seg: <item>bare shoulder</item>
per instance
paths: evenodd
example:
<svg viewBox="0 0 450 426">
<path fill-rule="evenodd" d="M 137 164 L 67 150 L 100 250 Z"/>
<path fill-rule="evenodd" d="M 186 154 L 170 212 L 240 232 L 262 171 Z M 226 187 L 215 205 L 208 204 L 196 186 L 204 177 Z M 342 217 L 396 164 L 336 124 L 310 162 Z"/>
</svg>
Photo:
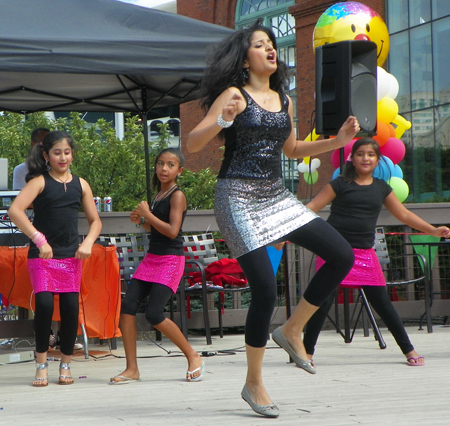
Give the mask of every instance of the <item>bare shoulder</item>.
<svg viewBox="0 0 450 426">
<path fill-rule="evenodd" d="M 91 196 L 92 192 L 91 188 L 88 182 L 84 179 L 80 177 L 79 178 L 83 194 L 87 194 L 86 193 Z"/>
<path fill-rule="evenodd" d="M 184 208 L 187 204 L 187 200 L 185 195 L 182 190 L 178 190 L 173 193 L 173 194 L 170 201 L 172 208 L 173 206 L 182 205 Z"/>
</svg>

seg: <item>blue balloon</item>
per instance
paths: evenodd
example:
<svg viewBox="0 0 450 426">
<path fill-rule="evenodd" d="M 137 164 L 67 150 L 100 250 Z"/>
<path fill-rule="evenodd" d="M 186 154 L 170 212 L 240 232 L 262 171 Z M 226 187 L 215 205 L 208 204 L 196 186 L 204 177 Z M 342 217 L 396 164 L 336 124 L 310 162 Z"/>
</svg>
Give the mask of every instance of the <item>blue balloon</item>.
<svg viewBox="0 0 450 426">
<path fill-rule="evenodd" d="M 333 174 L 332 179 L 333 180 L 337 178 L 340 174 L 340 167 L 336 169 Z"/>
<path fill-rule="evenodd" d="M 393 177 L 397 177 L 401 179 L 403 179 L 403 172 L 399 165 L 397 163 L 394 167 Z"/>
<path fill-rule="evenodd" d="M 378 165 L 374 170 L 373 173 L 373 177 L 387 181 L 394 175 L 394 165 L 391 159 L 385 156 L 381 156 Z"/>
</svg>

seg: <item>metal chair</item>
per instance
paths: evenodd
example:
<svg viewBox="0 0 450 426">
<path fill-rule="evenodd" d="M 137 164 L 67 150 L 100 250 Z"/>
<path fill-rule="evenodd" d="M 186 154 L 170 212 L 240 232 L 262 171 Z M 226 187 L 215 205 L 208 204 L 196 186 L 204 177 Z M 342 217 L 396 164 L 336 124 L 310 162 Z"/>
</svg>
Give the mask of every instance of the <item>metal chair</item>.
<svg viewBox="0 0 450 426">
<path fill-rule="evenodd" d="M 429 265 L 426 257 L 419 253 L 404 253 L 399 255 L 389 256 L 386 243 L 386 239 L 383 227 L 377 227 L 375 235 L 375 248 L 378 258 L 383 269 L 387 275 L 386 285 L 389 287 L 415 284 L 423 282 L 424 286 L 424 294 L 425 310 L 419 319 L 419 329 L 422 330 L 422 322 L 425 316 L 427 325 L 427 332 L 432 333 L 431 318 L 431 287 L 429 277 Z M 409 277 L 406 272 L 398 277 L 397 271 L 393 266 L 391 261 L 396 259 L 403 259 L 405 263 L 409 259 L 413 261 L 415 258 L 420 265 L 414 269 L 414 276 Z"/>
<path fill-rule="evenodd" d="M 178 289 L 180 304 L 181 326 L 183 334 L 187 337 L 187 326 L 186 301 L 187 297 L 194 294 L 201 295 L 202 301 L 203 316 L 206 338 L 208 345 L 212 344 L 209 316 L 208 303 L 208 294 L 218 293 L 217 304 L 219 328 L 219 334 L 222 339 L 223 335 L 223 329 L 222 312 L 223 306 L 220 293 L 241 292 L 250 288 L 247 285 L 242 287 L 227 287 L 213 286 L 207 280 L 207 267 L 218 260 L 217 252 L 213 236 L 210 232 L 205 234 L 184 236 L 184 244 L 186 261 L 185 272 Z M 189 280 L 192 279 L 193 273 L 200 277 L 198 285 L 189 286 Z"/>
</svg>

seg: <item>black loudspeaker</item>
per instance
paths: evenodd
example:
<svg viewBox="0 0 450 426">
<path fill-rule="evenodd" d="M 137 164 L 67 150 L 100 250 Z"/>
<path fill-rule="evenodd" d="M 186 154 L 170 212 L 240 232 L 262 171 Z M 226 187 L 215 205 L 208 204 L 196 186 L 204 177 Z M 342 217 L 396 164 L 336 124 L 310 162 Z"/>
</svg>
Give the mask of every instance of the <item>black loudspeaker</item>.
<svg viewBox="0 0 450 426">
<path fill-rule="evenodd" d="M 376 134 L 377 100 L 377 46 L 374 42 L 361 40 L 348 40 L 324 45 L 316 48 L 315 52 L 316 58 L 316 133 L 328 136 L 337 134 L 341 126 L 350 115 L 354 116 L 358 119 L 361 129 L 359 136 L 371 136 Z"/>
</svg>

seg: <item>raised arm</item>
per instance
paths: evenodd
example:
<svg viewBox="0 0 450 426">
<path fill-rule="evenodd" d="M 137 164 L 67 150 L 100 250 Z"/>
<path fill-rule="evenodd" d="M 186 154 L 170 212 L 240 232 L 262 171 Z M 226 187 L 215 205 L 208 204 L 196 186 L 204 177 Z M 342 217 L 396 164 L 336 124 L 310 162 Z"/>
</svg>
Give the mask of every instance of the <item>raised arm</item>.
<svg viewBox="0 0 450 426">
<path fill-rule="evenodd" d="M 292 102 L 290 99 L 289 106 L 289 113 L 292 125 L 292 131 L 289 137 L 286 141 L 283 147 L 284 154 L 289 158 L 301 158 L 319 154 L 346 146 L 356 135 L 360 129 L 358 121 L 355 117 L 351 116 L 347 119 L 340 129 L 336 138 L 324 139 L 308 142 L 296 139 L 293 121 L 293 111 Z"/>
<path fill-rule="evenodd" d="M 385 198 L 384 205 L 390 211 L 393 216 L 403 223 L 413 228 L 421 231 L 427 234 L 439 237 L 443 237 L 447 238 L 450 237 L 450 230 L 447 226 L 434 227 L 406 208 L 398 199 L 393 191 Z"/>
<path fill-rule="evenodd" d="M 314 199 L 309 202 L 306 206 L 308 208 L 317 214 L 321 210 L 327 205 L 331 203 L 336 197 L 336 195 L 330 184 L 327 184 L 317 195 Z"/>
<path fill-rule="evenodd" d="M 217 124 L 217 120 L 220 114 L 222 114 L 222 119 L 229 122 L 234 120 L 237 114 L 243 111 L 245 107 L 245 102 L 241 94 L 237 88 L 231 87 L 221 93 L 214 102 L 203 120 L 189 133 L 186 146 L 188 151 L 192 153 L 200 151 L 204 147 L 222 130 L 222 127 Z"/>
</svg>

